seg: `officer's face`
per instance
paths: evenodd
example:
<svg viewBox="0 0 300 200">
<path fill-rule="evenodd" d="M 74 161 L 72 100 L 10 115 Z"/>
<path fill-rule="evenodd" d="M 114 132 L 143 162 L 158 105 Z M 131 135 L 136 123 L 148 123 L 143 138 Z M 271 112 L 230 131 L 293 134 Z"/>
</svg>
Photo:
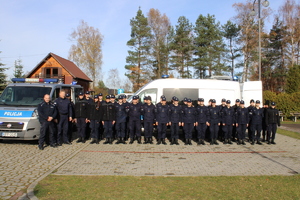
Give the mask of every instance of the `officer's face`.
<svg viewBox="0 0 300 200">
<path fill-rule="evenodd" d="M 45 95 L 44 97 L 44 101 L 47 103 L 51 102 L 50 101 L 50 96 L 49 95 Z"/>
<path fill-rule="evenodd" d="M 253 106 L 256 104 L 253 102 L 251 102 L 250 105 Z"/>
<path fill-rule="evenodd" d="M 136 104 L 138 100 L 137 99 L 133 99 L 132 101 L 135 105 Z"/>
<path fill-rule="evenodd" d="M 95 97 L 94 102 L 98 102 L 99 100 L 100 99 L 96 98 Z"/>
<path fill-rule="evenodd" d="M 227 107 L 230 107 L 230 104 L 227 104 Z"/>
<path fill-rule="evenodd" d="M 239 106 L 240 106 L 240 102 L 236 102 L 236 105 Z"/>
<path fill-rule="evenodd" d="M 243 108 L 244 108 L 244 104 L 240 104 L 240 107 Z"/>
<path fill-rule="evenodd" d="M 174 104 L 177 105 L 178 105 L 178 101 L 174 101 Z"/>
<path fill-rule="evenodd" d="M 60 98 L 65 98 L 65 92 L 63 91 L 59 93 Z"/>
<path fill-rule="evenodd" d="M 274 109 L 276 107 L 272 105 L 271 107 Z"/>
<path fill-rule="evenodd" d="M 187 102 L 188 107 L 191 107 L 192 106 L 192 102 Z"/>
<path fill-rule="evenodd" d="M 166 105 L 166 101 L 162 101 L 162 105 Z"/>
<path fill-rule="evenodd" d="M 216 105 L 216 103 L 211 103 L 212 107 L 215 107 Z"/>
<path fill-rule="evenodd" d="M 226 102 L 222 102 L 222 105 L 226 105 Z"/>
<path fill-rule="evenodd" d="M 113 102 L 115 101 L 115 98 L 112 98 L 110 99 L 112 103 Z"/>
<path fill-rule="evenodd" d="M 119 103 L 123 103 L 123 100 L 121 99 L 118 100 Z"/>
<path fill-rule="evenodd" d="M 79 99 L 83 99 L 84 96 L 83 95 L 79 95 Z"/>
<path fill-rule="evenodd" d="M 104 97 L 100 96 L 97 98 L 101 101 L 103 98 Z"/>
<path fill-rule="evenodd" d="M 256 103 L 256 107 L 260 107 L 260 104 L 258 103 Z"/>
<path fill-rule="evenodd" d="M 106 99 L 107 104 L 109 102 L 110 102 L 111 99 Z"/>
<path fill-rule="evenodd" d="M 88 100 L 90 97 L 90 95 L 89 94 L 85 94 L 85 96 Z"/>
</svg>

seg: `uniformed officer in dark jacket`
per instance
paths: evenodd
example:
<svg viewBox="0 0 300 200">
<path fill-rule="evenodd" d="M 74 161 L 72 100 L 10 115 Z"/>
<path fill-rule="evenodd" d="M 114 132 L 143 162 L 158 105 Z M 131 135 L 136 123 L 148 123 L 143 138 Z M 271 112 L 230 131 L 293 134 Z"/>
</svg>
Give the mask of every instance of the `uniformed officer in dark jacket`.
<svg viewBox="0 0 300 200">
<path fill-rule="evenodd" d="M 210 131 L 210 137 L 211 141 L 210 143 L 211 145 L 216 144 L 214 145 L 219 145 L 217 141 L 219 128 L 221 119 L 220 113 L 219 112 L 220 110 L 221 109 L 216 106 L 216 100 L 214 99 L 212 99 L 211 103 L 212 103 L 211 107 L 208 108 L 208 124 Z"/>
<path fill-rule="evenodd" d="M 123 96 L 121 95 L 119 95 L 118 100 L 119 101 L 115 103 L 116 117 L 116 119 L 115 128 L 118 140 L 116 143 L 117 144 L 121 144 L 119 143 L 126 144 L 125 139 L 126 134 L 125 130 L 126 132 L 125 126 L 126 128 L 126 122 L 127 116 L 126 107 L 127 105 L 123 103 Z"/>
<path fill-rule="evenodd" d="M 255 103 L 254 99 L 251 99 L 250 102 L 250 106 L 247 108 L 249 113 L 249 116 L 252 116 L 252 112 L 255 107 Z M 251 127 L 250 129 L 251 125 L 251 117 L 249 121 L 248 132 L 249 142 L 253 141 L 252 140 L 251 135 L 252 137 L 251 131 Z"/>
<path fill-rule="evenodd" d="M 128 114 L 126 119 L 125 134 L 126 132 L 125 136 L 125 140 L 127 140 L 129 136 L 129 127 L 128 129 L 129 125 L 129 119 Z M 129 102 L 127 100 L 127 95 L 123 94 L 125 95 L 121 95 L 123 96 L 123 104 L 126 106 L 124 107 L 128 107 L 129 106 Z"/>
<path fill-rule="evenodd" d="M 79 97 L 75 104 L 75 120 L 77 128 L 78 135 L 79 137 L 77 141 L 75 142 L 79 143 L 80 142 L 85 143 L 86 141 L 86 129 L 88 114 L 88 105 L 89 105 L 87 101 L 84 97 L 84 95 L 81 91 L 78 96 Z"/>
<path fill-rule="evenodd" d="M 269 102 L 270 104 L 269 100 L 266 100 L 263 107 L 264 114 L 262 126 L 262 142 L 265 142 L 266 140 L 267 133 L 268 129 L 268 127 L 266 123 L 266 117 L 265 119 L 267 111 L 269 108 Z"/>
<path fill-rule="evenodd" d="M 116 103 L 116 98 L 114 94 L 111 94 L 110 97 L 111 102 L 114 104 Z"/>
<path fill-rule="evenodd" d="M 226 107 L 222 109 L 222 126 L 224 134 L 224 144 L 232 144 L 231 139 L 231 135 L 233 127 L 234 125 L 235 127 L 235 115 L 234 108 L 230 106 L 231 102 L 232 101 L 228 100 L 226 102 Z"/>
<path fill-rule="evenodd" d="M 88 104 L 93 103 L 93 99 L 91 98 L 90 91 L 86 91 L 85 93 L 85 97 L 84 98 L 87 102 Z"/>
<path fill-rule="evenodd" d="M 150 143 L 148 144 L 153 144 L 153 139 L 152 141 L 153 133 L 153 124 L 156 118 L 155 115 L 155 109 L 156 109 L 154 105 L 150 96 L 147 96 L 145 99 L 146 103 L 143 106 L 143 112 L 144 130 L 144 144 Z"/>
<path fill-rule="evenodd" d="M 143 110 L 142 106 L 139 102 L 138 104 L 138 96 L 133 96 L 132 101 L 127 107 L 127 110 L 129 118 L 129 126 L 130 136 L 130 140 L 129 144 L 133 144 L 136 135 L 138 143 L 141 144 L 141 117 Z"/>
<path fill-rule="evenodd" d="M 255 139 L 257 142 L 257 144 L 262 145 L 262 143 L 260 141 L 262 126 L 263 119 L 264 115 L 264 111 L 261 107 L 260 109 L 260 102 L 261 101 L 257 100 L 251 116 L 251 129 L 252 139 L 251 144 L 254 145 L 255 143 Z"/>
<path fill-rule="evenodd" d="M 219 133 L 218 137 L 220 141 L 224 141 L 225 132 L 223 131 L 226 129 L 223 129 L 223 124 L 222 120 L 223 120 L 222 116 L 223 112 L 223 109 L 226 108 L 226 100 L 227 99 L 223 98 L 222 97 L 221 104 L 222 105 L 218 106 L 220 110 L 219 112 L 220 114 L 221 120 L 219 128 Z"/>
<path fill-rule="evenodd" d="M 245 141 L 244 143 L 245 138 L 245 134 L 246 130 L 249 125 L 249 113 L 248 109 L 244 107 L 244 101 L 242 100 L 241 99 L 239 108 L 237 108 L 236 117 L 236 126 L 238 134 L 238 139 L 239 139 L 237 144 L 240 144 L 245 145 Z"/>
<path fill-rule="evenodd" d="M 178 145 L 179 145 L 178 141 L 179 137 L 179 129 L 181 125 L 182 127 L 182 107 L 183 106 L 179 105 L 179 100 L 177 97 L 173 97 L 173 104 L 170 105 L 170 119 L 169 123 L 171 130 L 171 145 L 175 144 Z"/>
<path fill-rule="evenodd" d="M 156 108 L 156 123 L 158 132 L 157 139 L 157 145 L 162 144 L 166 145 L 166 143 L 165 141 L 167 128 L 169 121 L 170 108 L 169 107 L 166 103 L 166 99 L 164 96 L 161 101 L 161 105 L 157 107 Z"/>
<path fill-rule="evenodd" d="M 98 95 L 95 95 L 94 98 L 94 102 L 88 105 L 87 115 L 88 117 L 88 121 L 90 122 L 91 134 L 92 142 L 91 140 L 90 144 L 95 144 L 93 143 L 99 144 L 99 128 L 101 121 L 101 112 L 100 107 L 101 109 L 101 103 L 99 100 Z"/>
<path fill-rule="evenodd" d="M 274 140 L 275 140 L 275 137 L 277 129 L 277 125 L 280 126 L 280 120 L 279 111 L 274 107 L 276 106 L 275 102 L 271 102 L 271 108 L 268 109 L 266 113 L 265 120 L 266 118 L 266 124 L 268 128 L 267 137 L 267 144 L 276 144 Z M 272 136 L 271 134 L 272 132 Z"/>
<path fill-rule="evenodd" d="M 182 125 L 184 130 L 185 138 L 185 145 L 192 145 L 191 141 L 192 137 L 192 132 L 194 128 L 196 125 L 196 116 L 197 112 L 195 107 L 192 106 L 192 101 L 191 99 L 187 99 L 187 106 L 184 106 L 182 110 Z"/>
<path fill-rule="evenodd" d="M 202 98 L 198 98 L 198 106 L 196 107 L 197 115 L 196 119 L 197 119 L 196 125 L 197 133 L 197 140 L 198 138 L 197 144 L 200 145 L 205 145 L 204 138 L 205 140 L 205 135 L 208 123 L 208 106 L 207 108 L 204 104 L 204 99 Z"/>
<path fill-rule="evenodd" d="M 65 91 L 60 91 L 59 96 L 60 97 L 56 99 L 54 103 L 56 105 L 58 112 L 58 122 L 57 129 L 58 127 L 57 143 L 60 147 L 62 144 L 62 142 L 66 144 L 71 144 L 68 138 L 68 128 L 69 126 L 68 121 L 72 121 L 72 114 L 73 116 L 71 104 L 70 100 L 65 97 L 66 94 Z"/>
<path fill-rule="evenodd" d="M 104 139 L 103 132 L 104 131 L 103 126 L 101 120 L 100 119 L 99 128 L 99 142 L 103 137 Z M 103 94 L 101 93 L 98 94 L 99 103 L 101 104 L 100 107 L 101 107 L 102 103 L 106 102 L 103 100 Z"/>
<path fill-rule="evenodd" d="M 42 150 L 44 149 L 44 144 L 47 133 L 48 130 L 49 132 L 49 134 L 50 146 L 55 148 L 56 146 L 54 138 L 54 128 L 53 119 L 55 119 L 57 115 L 57 111 L 55 106 L 54 104 L 50 102 L 50 96 L 47 94 L 45 94 L 44 97 L 44 101 L 38 105 L 37 112 L 38 110 L 39 120 L 41 125 L 39 143 L 39 149 Z"/>
<path fill-rule="evenodd" d="M 236 141 L 236 137 L 238 139 L 237 129 L 236 126 L 234 126 L 232 132 L 232 137 L 231 135 L 232 141 Z M 235 104 L 236 105 L 232 106 L 234 108 L 234 112 L 236 113 L 238 108 L 239 108 L 240 104 L 240 99 L 236 99 Z"/>
<path fill-rule="evenodd" d="M 69 121 L 68 124 L 68 138 L 70 142 L 72 141 L 73 127 L 73 126 L 75 123 L 75 105 L 72 100 L 71 97 L 70 93 L 67 93 L 66 96 L 66 98 L 70 100 L 71 103 L 70 103 L 72 111 L 72 121 Z"/>
<path fill-rule="evenodd" d="M 110 95 L 107 95 L 106 98 L 105 102 L 102 104 L 101 109 L 101 118 L 104 129 L 104 133 L 106 138 L 106 141 L 102 144 L 112 144 L 113 140 L 113 126 L 115 123 L 116 118 L 115 115 L 115 105 L 111 102 L 110 97 Z"/>
</svg>

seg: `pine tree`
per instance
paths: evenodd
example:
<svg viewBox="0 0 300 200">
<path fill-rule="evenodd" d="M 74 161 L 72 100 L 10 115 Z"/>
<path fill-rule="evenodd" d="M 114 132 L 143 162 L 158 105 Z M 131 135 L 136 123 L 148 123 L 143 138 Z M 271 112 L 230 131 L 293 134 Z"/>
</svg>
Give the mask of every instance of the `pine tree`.
<svg viewBox="0 0 300 200">
<path fill-rule="evenodd" d="M 192 25 L 186 17 L 182 16 L 178 18 L 178 24 L 176 25 L 174 38 L 172 44 L 171 42 L 171 47 L 173 54 L 171 57 L 172 68 L 177 70 L 181 78 L 188 78 L 192 77 L 190 75 L 189 66 L 192 66 L 192 57 L 193 43 L 192 45 L 193 40 L 192 35 L 193 27 Z M 184 69 L 187 68 L 187 70 Z"/>
<path fill-rule="evenodd" d="M 206 69 L 208 71 L 210 77 L 213 73 L 218 74 L 224 70 L 224 65 L 221 60 L 222 54 L 225 50 L 224 49 L 224 44 L 222 40 L 222 34 L 219 23 L 220 22 L 216 22 L 215 16 L 208 14 L 206 17 L 201 14 L 198 18 L 194 29 L 195 33 L 195 37 L 194 41 L 195 49 L 194 53 L 195 57 L 194 62 L 194 66 L 196 70 L 195 73 L 195 77 L 200 78 L 204 78 Z"/>
<path fill-rule="evenodd" d="M 131 30 L 131 39 L 127 42 L 127 46 L 129 46 L 131 50 L 128 51 L 128 56 L 126 57 L 126 61 L 127 65 L 125 67 L 129 72 L 125 74 L 130 80 L 133 84 L 133 90 L 136 91 L 146 83 L 147 79 L 145 76 L 147 72 L 146 66 L 149 64 L 147 57 L 149 53 L 151 34 L 147 19 L 143 14 L 140 8 L 138 9 L 136 17 L 130 20 Z"/>
<path fill-rule="evenodd" d="M 236 66 L 235 64 L 235 60 L 239 57 L 241 57 L 240 49 L 237 44 L 237 40 L 239 35 L 240 29 L 240 27 L 229 20 L 226 24 L 222 26 L 223 30 L 223 34 L 225 38 L 226 38 L 228 42 L 226 46 L 227 46 L 227 50 L 226 48 L 227 53 L 226 58 L 230 61 L 231 65 L 230 68 L 232 78 L 234 75 L 234 70 Z"/>
<path fill-rule="evenodd" d="M 4 64 L 0 62 L 0 90 L 1 94 L 2 92 L 5 88 L 7 84 L 6 77 L 7 79 L 7 75 L 4 73 L 8 68 L 3 67 L 5 66 Z M 1 54 L 1 50 L 0 52 Z"/>
<path fill-rule="evenodd" d="M 290 68 L 287 75 L 286 88 L 286 92 L 289 93 L 299 92 L 300 90 L 300 65 L 294 65 L 294 66 Z"/>
<path fill-rule="evenodd" d="M 24 77 L 23 67 L 22 60 L 20 59 L 16 60 L 15 59 L 14 71 L 13 76 L 16 78 L 20 78 Z"/>
</svg>

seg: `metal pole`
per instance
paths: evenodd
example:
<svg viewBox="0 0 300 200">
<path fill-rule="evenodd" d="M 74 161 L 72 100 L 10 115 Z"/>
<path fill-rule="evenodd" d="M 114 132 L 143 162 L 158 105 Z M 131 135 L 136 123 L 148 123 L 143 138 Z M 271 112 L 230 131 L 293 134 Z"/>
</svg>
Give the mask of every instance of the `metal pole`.
<svg viewBox="0 0 300 200">
<path fill-rule="evenodd" d="M 258 66 L 259 70 L 258 68 L 259 72 L 259 81 L 261 81 L 261 0 L 258 0 L 258 14 L 259 18 L 258 22 L 260 23 L 258 23 L 259 27 L 259 59 Z"/>
</svg>

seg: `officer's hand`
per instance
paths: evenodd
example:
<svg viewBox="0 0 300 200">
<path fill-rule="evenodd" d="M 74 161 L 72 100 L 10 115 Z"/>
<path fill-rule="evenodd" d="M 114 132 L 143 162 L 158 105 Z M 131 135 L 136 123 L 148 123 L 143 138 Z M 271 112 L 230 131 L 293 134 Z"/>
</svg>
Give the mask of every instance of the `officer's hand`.
<svg viewBox="0 0 300 200">
<path fill-rule="evenodd" d="M 196 126 L 196 123 L 194 123 L 194 126 Z"/>
<path fill-rule="evenodd" d="M 218 123 L 218 126 L 220 126 L 220 123 Z"/>
<path fill-rule="evenodd" d="M 198 122 L 197 123 L 196 121 L 195 126 L 198 126 Z"/>
<path fill-rule="evenodd" d="M 156 127 L 158 124 L 158 122 L 156 122 Z"/>
<path fill-rule="evenodd" d="M 184 122 L 182 122 L 182 126 L 184 126 Z"/>
<path fill-rule="evenodd" d="M 238 123 L 236 123 L 236 127 L 238 127 Z"/>
<path fill-rule="evenodd" d="M 235 124 L 232 124 L 233 127 Z"/>
<path fill-rule="evenodd" d="M 247 128 L 248 126 L 250 124 L 247 124 Z"/>
<path fill-rule="evenodd" d="M 166 127 L 167 126 L 170 124 L 166 123 Z"/>
<path fill-rule="evenodd" d="M 104 125 L 104 121 L 102 121 L 102 125 Z"/>
<path fill-rule="evenodd" d="M 53 120 L 55 121 L 53 122 L 58 123 L 58 120 L 56 119 Z"/>
<path fill-rule="evenodd" d="M 52 121 L 53 119 L 54 118 L 49 116 L 48 119 L 48 121 Z"/>
<path fill-rule="evenodd" d="M 69 121 L 72 121 L 72 117 L 69 117 Z"/>
<path fill-rule="evenodd" d="M 205 124 L 208 126 L 210 126 L 210 123 L 208 122 Z"/>
<path fill-rule="evenodd" d="M 171 122 L 167 123 L 171 126 Z"/>
<path fill-rule="evenodd" d="M 112 121 L 113 126 L 115 123 L 115 121 Z"/>
<path fill-rule="evenodd" d="M 225 126 L 225 123 L 223 123 L 223 126 Z"/>
<path fill-rule="evenodd" d="M 179 122 L 179 126 L 182 126 L 182 124 L 183 123 Z"/>
</svg>

